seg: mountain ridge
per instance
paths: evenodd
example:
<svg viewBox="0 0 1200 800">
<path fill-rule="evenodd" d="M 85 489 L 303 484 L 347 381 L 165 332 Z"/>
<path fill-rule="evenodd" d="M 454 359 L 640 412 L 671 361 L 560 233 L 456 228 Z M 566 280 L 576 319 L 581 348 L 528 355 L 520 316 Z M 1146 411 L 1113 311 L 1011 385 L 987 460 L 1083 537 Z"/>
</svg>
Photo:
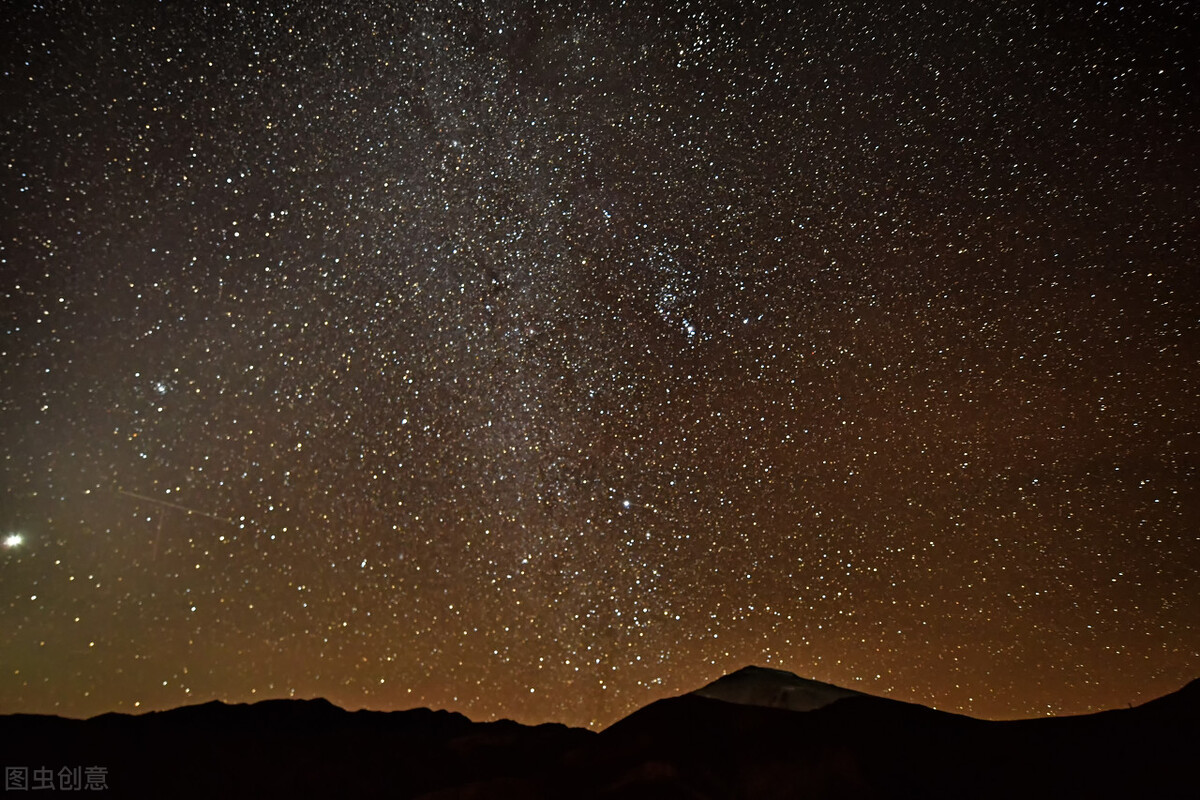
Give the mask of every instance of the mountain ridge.
<svg viewBox="0 0 1200 800">
<path fill-rule="evenodd" d="M 531 726 L 508 720 L 475 722 L 460 713 L 422 708 L 397 711 L 345 710 L 324 699 L 271 699 L 247 704 L 216 701 L 135 715 L 109 713 L 83 720 L 37 715 L 0 715 L 6 767 L 100 765 L 115 796 L 154 797 L 361 796 L 445 800 L 449 798 L 630 797 L 755 798 L 1170 796 L 1196 787 L 1195 753 L 1200 746 L 1200 680 L 1136 707 L 1070 717 L 999 721 L 981 720 L 838 687 L 772 668 L 746 667 L 691 692 L 653 702 L 598 732 L 551 723 Z"/>
<path fill-rule="evenodd" d="M 761 681 L 766 677 L 778 682 L 829 690 L 840 695 L 825 706 L 844 698 L 857 697 L 927 709 L 939 713 L 994 723 L 1007 723 L 1054 719 L 1072 719 L 1126 711 L 1186 698 L 1189 704 L 1200 710 L 1200 678 L 1192 679 L 1178 689 L 1138 704 L 1075 714 L 995 720 L 941 710 L 925 704 L 877 695 L 801 676 L 795 673 L 777 668 L 748 664 L 724 675 L 698 688 L 677 696 L 696 695 L 724 701 L 712 688 L 728 685 L 733 679 Z M 110 711 L 87 717 L 77 717 L 31 712 L 16 712 L 0 715 L 0 719 L 30 718 L 83 722 L 113 718 L 141 719 L 191 710 L 210 709 L 259 709 L 288 707 L 318 709 L 323 713 L 386 715 L 421 713 L 452 716 L 476 724 L 509 723 L 525 727 L 556 726 L 577 730 L 587 729 L 558 722 L 524 723 L 504 717 L 492 720 L 475 720 L 461 712 L 419 706 L 407 709 L 347 709 L 319 696 L 311 698 L 281 697 L 265 698 L 251 702 L 230 702 L 216 699 L 165 709 L 149 710 L 137 713 Z M 725 700 L 734 704 L 781 706 L 747 701 Z"/>
</svg>

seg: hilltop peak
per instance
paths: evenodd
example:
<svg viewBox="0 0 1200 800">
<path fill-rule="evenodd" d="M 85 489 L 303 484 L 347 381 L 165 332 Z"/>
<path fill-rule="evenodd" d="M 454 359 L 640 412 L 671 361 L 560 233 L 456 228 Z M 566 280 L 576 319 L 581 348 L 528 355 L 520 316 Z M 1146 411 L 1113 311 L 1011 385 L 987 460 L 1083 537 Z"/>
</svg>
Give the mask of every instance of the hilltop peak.
<svg viewBox="0 0 1200 800">
<path fill-rule="evenodd" d="M 691 693 L 695 695 L 739 704 L 782 708 L 798 711 L 810 711 L 827 705 L 845 697 L 863 696 L 863 693 L 815 680 L 803 678 L 785 670 L 749 665 L 730 673 Z"/>
</svg>

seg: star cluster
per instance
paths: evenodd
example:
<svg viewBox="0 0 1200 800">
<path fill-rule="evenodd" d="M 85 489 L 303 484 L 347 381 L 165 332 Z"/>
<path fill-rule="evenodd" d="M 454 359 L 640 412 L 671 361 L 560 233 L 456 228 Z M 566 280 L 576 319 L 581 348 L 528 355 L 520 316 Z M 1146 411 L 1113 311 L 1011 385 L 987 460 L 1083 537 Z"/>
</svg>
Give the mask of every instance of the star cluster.
<svg viewBox="0 0 1200 800">
<path fill-rule="evenodd" d="M 775 3 L 590 6 L 586 4 L 162 3 L 23 5 L 3 31 L 0 403 L 0 623 L 4 632 L 0 709 L 78 715 L 281 696 L 323 696 L 350 708 L 448 707 L 475 717 L 597 725 L 751 662 L 838 684 L 992 718 L 1087 711 L 1154 697 L 1195 677 L 1199 651 L 1197 225 L 1196 9 L 1186 2 L 967 5 L 833 2 L 791 11 Z"/>
</svg>

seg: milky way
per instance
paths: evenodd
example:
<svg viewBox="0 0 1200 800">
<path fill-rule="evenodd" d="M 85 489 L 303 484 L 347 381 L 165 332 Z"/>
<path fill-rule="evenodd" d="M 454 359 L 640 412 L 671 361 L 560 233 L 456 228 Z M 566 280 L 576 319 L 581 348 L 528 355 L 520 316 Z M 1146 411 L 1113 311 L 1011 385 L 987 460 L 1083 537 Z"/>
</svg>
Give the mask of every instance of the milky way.
<svg viewBox="0 0 1200 800">
<path fill-rule="evenodd" d="M 1176 689 L 1200 667 L 1197 198 L 1196 8 L 1180 3 L 956 4 L 822 4 L 816 9 L 631 6 L 605 12 L 543 4 L 386 8 L 384 3 L 57 4 L 10 9 L 3 36 L 0 447 L 0 710 L 80 715 L 284 696 L 324 696 L 348 708 L 446 707 L 475 717 L 597 725 L 749 663 L 979 716 L 1014 717 L 1122 706 Z"/>
</svg>

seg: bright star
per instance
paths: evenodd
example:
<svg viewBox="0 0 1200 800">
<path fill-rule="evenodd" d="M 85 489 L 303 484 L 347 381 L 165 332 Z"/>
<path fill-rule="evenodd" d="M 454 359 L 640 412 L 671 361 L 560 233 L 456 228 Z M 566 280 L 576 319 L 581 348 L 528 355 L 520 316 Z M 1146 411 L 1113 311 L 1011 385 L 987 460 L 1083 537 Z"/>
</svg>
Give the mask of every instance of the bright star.
<svg viewBox="0 0 1200 800">
<path fill-rule="evenodd" d="M 9 534 L 4 540 L 4 546 L 7 548 L 15 548 L 23 543 L 23 537 L 19 534 Z"/>
</svg>

